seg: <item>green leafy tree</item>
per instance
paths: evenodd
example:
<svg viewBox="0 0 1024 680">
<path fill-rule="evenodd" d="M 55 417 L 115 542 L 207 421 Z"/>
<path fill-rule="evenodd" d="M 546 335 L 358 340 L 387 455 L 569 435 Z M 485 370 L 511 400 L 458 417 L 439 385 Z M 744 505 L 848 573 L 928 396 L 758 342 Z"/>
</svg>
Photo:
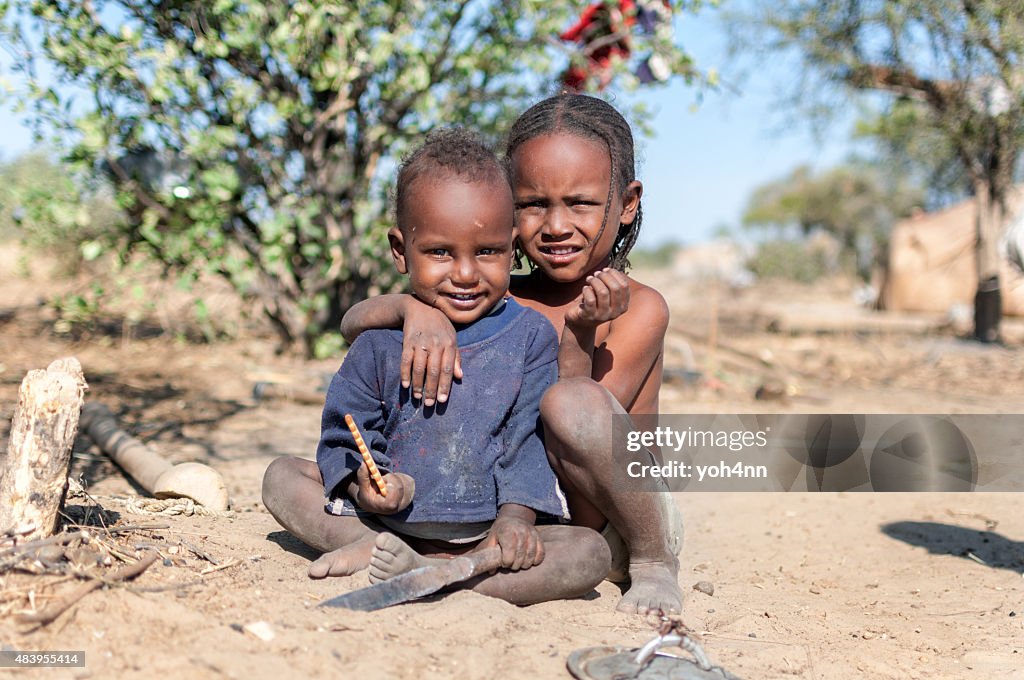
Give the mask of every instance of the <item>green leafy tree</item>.
<svg viewBox="0 0 1024 680">
<path fill-rule="evenodd" d="M 851 164 L 830 169 L 816 175 L 806 166 L 798 167 L 787 176 L 756 188 L 748 201 L 742 220 L 745 227 L 775 228 L 782 231 L 796 226 L 804 235 L 820 230 L 833 236 L 840 244 L 845 255 L 855 261 L 858 275 L 866 279 L 886 247 L 892 225 L 921 205 L 924 198 L 923 191 L 874 166 Z"/>
<path fill-rule="evenodd" d="M 756 4 L 754 23 L 769 49 L 781 51 L 796 50 L 807 74 L 805 92 L 826 92 L 830 83 L 846 90 L 882 93 L 890 103 L 909 100 L 918 103 L 916 124 L 931 131 L 949 147 L 970 186 L 978 206 L 977 219 L 978 286 L 975 301 L 975 337 L 986 342 L 998 340 L 1001 308 L 998 241 L 1006 220 L 1007 197 L 1024 140 L 1024 77 L 1021 66 L 1024 55 L 1024 3 L 1001 0 L 774 0 Z"/>
<path fill-rule="evenodd" d="M 184 276 L 213 271 L 259 302 L 285 345 L 298 342 L 310 354 L 352 303 L 397 285 L 383 238 L 390 224 L 387 193 L 397 158 L 426 131 L 439 125 L 465 124 L 495 138 L 515 114 L 551 87 L 569 60 L 555 38 L 581 8 L 532 0 L 342 2 L 317 0 L 210 0 L 203 2 L 140 0 L 0 0 L 2 38 L 12 49 L 28 86 L 19 98 L 41 127 L 71 146 L 69 157 L 82 165 L 105 170 L 116 184 L 127 219 L 116 246 L 123 255 L 141 249 Z M 656 49 L 676 73 L 695 77 L 690 60 L 662 34 L 636 38 L 635 54 Z M 631 86 L 627 65 L 619 64 L 621 86 Z"/>
<path fill-rule="evenodd" d="M 926 106 L 912 99 L 898 98 L 885 105 L 884 109 L 867 112 L 855 125 L 854 139 L 868 142 L 872 148 L 874 161 L 878 166 L 886 168 L 890 176 L 900 178 L 903 182 L 924 188 L 924 201 L 921 207 L 929 211 L 941 209 L 970 196 L 972 186 L 954 149 L 946 136 L 929 123 L 931 115 Z"/>
<path fill-rule="evenodd" d="M 776 239 L 759 243 L 755 251 L 746 263 L 747 268 L 759 279 L 784 279 L 808 284 L 813 283 L 834 269 L 834 263 L 826 250 L 806 241 L 797 241 L 789 239 Z"/>
</svg>

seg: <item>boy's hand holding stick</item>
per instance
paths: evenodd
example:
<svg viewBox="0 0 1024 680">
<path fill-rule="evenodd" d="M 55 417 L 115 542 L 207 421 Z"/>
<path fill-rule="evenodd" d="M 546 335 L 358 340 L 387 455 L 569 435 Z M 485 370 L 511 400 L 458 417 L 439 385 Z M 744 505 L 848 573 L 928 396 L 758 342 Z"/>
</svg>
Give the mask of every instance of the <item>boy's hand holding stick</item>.
<svg viewBox="0 0 1024 680">
<path fill-rule="evenodd" d="M 352 490 L 353 497 L 361 509 L 378 514 L 393 514 L 405 509 L 412 501 L 415 490 L 415 484 L 413 478 L 405 474 L 395 472 L 387 474 L 387 481 L 378 469 L 354 420 L 350 414 L 345 414 L 345 421 L 353 436 L 364 463 L 357 471 L 355 488 L 359 491 Z"/>
<path fill-rule="evenodd" d="M 380 493 L 383 497 L 387 497 L 387 489 L 382 477 L 370 453 L 354 420 L 350 414 L 345 414 L 344 419 L 354 438 L 358 449 L 366 466 Z"/>
</svg>

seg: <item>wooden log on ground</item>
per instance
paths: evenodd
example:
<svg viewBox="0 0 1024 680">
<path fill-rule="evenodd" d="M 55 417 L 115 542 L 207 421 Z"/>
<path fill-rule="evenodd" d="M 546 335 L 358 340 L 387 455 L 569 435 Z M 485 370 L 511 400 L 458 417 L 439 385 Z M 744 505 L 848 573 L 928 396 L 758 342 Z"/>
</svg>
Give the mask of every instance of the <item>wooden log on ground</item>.
<svg viewBox="0 0 1024 680">
<path fill-rule="evenodd" d="M 253 397 L 255 401 L 260 402 L 267 400 L 278 400 L 289 401 L 301 404 L 323 406 L 326 399 L 326 391 L 320 391 L 293 385 L 263 382 L 257 382 L 253 388 Z"/>
<path fill-rule="evenodd" d="M 226 487 L 220 474 L 208 466 L 192 462 L 173 465 L 143 443 L 123 430 L 110 410 L 103 404 L 91 402 L 84 406 L 82 417 L 82 430 L 92 439 L 94 443 L 147 491 L 157 498 L 178 498 L 187 497 L 209 509 L 217 511 L 227 510 L 229 503 Z"/>
<path fill-rule="evenodd" d="M 840 334 L 883 335 L 888 334 L 927 335 L 948 332 L 953 324 L 949 319 L 940 314 L 917 314 L 881 312 L 851 307 L 839 307 L 827 304 L 803 304 L 799 305 L 783 305 L 763 308 L 756 316 L 763 328 L 770 332 L 793 335 L 802 334 Z"/>
<path fill-rule="evenodd" d="M 72 447 L 77 434 L 86 383 L 80 363 L 73 357 L 54 361 L 47 369 L 30 371 L 22 382 L 6 454 L 0 462 L 0 532 L 9 532 L 29 540 L 51 536 L 56 529 L 59 511 L 65 498 Z"/>
</svg>

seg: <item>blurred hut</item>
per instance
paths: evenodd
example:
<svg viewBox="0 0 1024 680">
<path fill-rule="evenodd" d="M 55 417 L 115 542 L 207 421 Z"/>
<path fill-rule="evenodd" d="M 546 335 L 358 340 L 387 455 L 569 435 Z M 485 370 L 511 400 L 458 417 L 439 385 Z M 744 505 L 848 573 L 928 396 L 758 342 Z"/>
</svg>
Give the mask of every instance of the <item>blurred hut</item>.
<svg viewBox="0 0 1024 680">
<path fill-rule="evenodd" d="M 951 313 L 955 308 L 972 308 L 977 286 L 975 246 L 975 201 L 971 199 L 934 213 L 920 213 L 897 223 L 891 234 L 887 265 L 883 273 L 877 307 L 884 310 Z M 1008 316 L 1024 316 L 1024 275 L 1006 260 L 1000 270 L 1003 313 Z M 1024 195 L 1014 191 L 1008 207 L 1010 215 L 1017 215 L 1024 207 Z"/>
<path fill-rule="evenodd" d="M 729 239 L 717 239 L 712 241 L 695 244 L 677 250 L 672 263 L 673 272 L 680 281 L 695 282 L 719 281 L 735 288 L 742 288 L 750 285 L 754 278 L 746 265 L 751 253 L 750 247 Z"/>
</svg>

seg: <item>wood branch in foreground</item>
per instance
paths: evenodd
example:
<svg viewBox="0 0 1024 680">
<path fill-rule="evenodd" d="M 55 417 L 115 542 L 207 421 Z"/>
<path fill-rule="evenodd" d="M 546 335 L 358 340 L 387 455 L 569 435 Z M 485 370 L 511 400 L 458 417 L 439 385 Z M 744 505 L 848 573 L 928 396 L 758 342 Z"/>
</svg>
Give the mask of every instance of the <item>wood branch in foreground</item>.
<svg viewBox="0 0 1024 680">
<path fill-rule="evenodd" d="M 47 369 L 30 371 L 23 380 L 19 393 L 19 401 L 14 414 L 7 454 L 0 463 L 0 531 L 17 534 L 28 540 L 50 536 L 56 529 L 59 511 L 65 498 L 72 447 L 78 431 L 80 414 L 87 385 L 79 361 L 73 357 L 54 361 Z"/>
</svg>

